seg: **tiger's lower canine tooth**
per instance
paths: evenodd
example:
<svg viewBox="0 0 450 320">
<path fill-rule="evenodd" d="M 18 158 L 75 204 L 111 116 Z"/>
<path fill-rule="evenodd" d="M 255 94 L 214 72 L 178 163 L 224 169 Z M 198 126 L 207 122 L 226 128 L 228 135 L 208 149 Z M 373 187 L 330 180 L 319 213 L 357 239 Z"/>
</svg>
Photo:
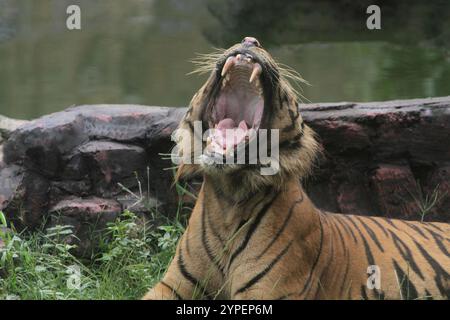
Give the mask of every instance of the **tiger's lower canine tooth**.
<svg viewBox="0 0 450 320">
<path fill-rule="evenodd" d="M 231 67 L 232 66 L 234 65 L 234 58 L 235 57 L 232 56 L 228 57 L 222 69 L 221 76 L 223 77 Z"/>
<path fill-rule="evenodd" d="M 261 74 L 262 70 L 262 68 L 260 64 L 259 63 L 255 63 L 253 67 L 252 73 L 250 77 L 249 82 L 251 83 Z"/>
</svg>

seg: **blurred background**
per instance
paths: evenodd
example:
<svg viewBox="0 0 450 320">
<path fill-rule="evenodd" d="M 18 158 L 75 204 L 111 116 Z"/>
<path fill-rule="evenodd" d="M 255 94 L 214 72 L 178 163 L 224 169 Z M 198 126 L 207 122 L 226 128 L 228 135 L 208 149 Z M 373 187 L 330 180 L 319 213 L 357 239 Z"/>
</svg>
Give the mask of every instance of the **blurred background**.
<svg viewBox="0 0 450 320">
<path fill-rule="evenodd" d="M 450 0 L 427 1 L 395 0 L 388 1 L 308 0 L 275 1 L 271 0 L 85 0 L 0 0 L 0 114 L 12 117 L 29 119 L 74 105 L 100 103 L 125 103 L 173 106 L 185 106 L 207 76 L 187 75 L 194 67 L 189 61 L 197 54 L 232 45 L 248 35 L 257 37 L 276 59 L 296 69 L 312 86 L 304 86 L 304 95 L 310 102 L 344 101 L 366 101 L 450 95 Z M 66 27 L 66 7 L 72 4 L 80 5 L 82 30 L 69 31 Z M 366 27 L 366 7 L 374 3 L 381 7 L 381 30 L 370 31 Z"/>
</svg>

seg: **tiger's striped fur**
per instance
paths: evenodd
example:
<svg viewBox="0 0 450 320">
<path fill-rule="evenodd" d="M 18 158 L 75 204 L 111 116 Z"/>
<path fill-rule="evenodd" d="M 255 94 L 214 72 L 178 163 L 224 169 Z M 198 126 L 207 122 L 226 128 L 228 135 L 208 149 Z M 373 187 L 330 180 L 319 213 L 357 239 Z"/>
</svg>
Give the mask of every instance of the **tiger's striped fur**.
<svg viewBox="0 0 450 320">
<path fill-rule="evenodd" d="M 210 78 L 194 97 L 189 110 L 179 127 L 190 128 L 193 120 L 204 120 L 216 86 L 220 81 L 220 72 L 227 57 L 233 52 L 247 50 L 257 57 L 265 69 L 262 75 L 265 91 L 265 100 L 263 121 L 265 128 L 280 128 L 280 173 L 274 176 L 260 176 L 255 168 L 246 165 L 225 167 L 181 165 L 178 176 L 202 172 L 204 181 L 186 231 L 179 242 L 176 253 L 162 281 L 147 293 L 144 299 L 190 299 L 194 298 L 249 299 L 410 299 L 421 298 L 450 299 L 450 225 L 443 223 L 425 223 L 323 212 L 315 207 L 303 190 L 299 180 L 309 173 L 316 155 L 320 150 L 311 129 L 304 124 L 298 111 L 296 94 L 285 79 L 287 75 L 261 46 L 245 46 L 239 44 L 214 57 L 216 62 L 208 61 L 202 68 L 212 70 Z M 367 288 L 367 268 L 377 264 L 381 273 L 381 289 Z"/>
</svg>

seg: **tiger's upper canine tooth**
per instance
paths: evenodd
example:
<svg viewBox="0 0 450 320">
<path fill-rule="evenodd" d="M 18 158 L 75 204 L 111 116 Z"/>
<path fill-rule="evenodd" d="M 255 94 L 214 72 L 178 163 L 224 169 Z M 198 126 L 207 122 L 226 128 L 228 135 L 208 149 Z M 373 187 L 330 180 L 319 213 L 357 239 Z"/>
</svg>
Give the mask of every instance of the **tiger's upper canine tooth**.
<svg viewBox="0 0 450 320">
<path fill-rule="evenodd" d="M 229 57 L 228 57 L 222 69 L 221 76 L 223 77 L 227 72 L 234 64 L 234 58 L 236 57 L 231 56 Z"/>
<path fill-rule="evenodd" d="M 260 64 L 259 63 L 255 63 L 253 67 L 252 73 L 250 77 L 249 82 L 251 83 L 261 74 L 262 70 L 262 68 Z"/>
</svg>

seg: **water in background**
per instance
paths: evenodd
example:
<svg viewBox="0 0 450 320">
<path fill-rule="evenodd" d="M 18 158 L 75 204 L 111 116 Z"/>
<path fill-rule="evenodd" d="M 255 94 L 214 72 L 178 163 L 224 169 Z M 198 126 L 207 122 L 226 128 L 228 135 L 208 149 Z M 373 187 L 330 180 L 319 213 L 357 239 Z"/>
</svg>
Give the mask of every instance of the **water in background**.
<svg viewBox="0 0 450 320">
<path fill-rule="evenodd" d="M 29 119 L 74 105 L 101 103 L 133 103 L 151 105 L 185 106 L 207 76 L 187 75 L 194 67 L 189 61 L 198 53 L 208 53 L 215 47 L 227 47 L 247 35 L 255 36 L 280 61 L 296 69 L 312 85 L 304 87 L 304 96 L 312 102 L 341 101 L 365 101 L 450 95 L 450 57 L 447 45 L 450 39 L 450 1 L 436 1 L 436 4 L 413 5 L 411 0 L 382 1 L 382 31 L 369 31 L 365 26 L 365 9 L 371 1 L 363 1 L 351 7 L 349 0 L 331 1 L 293 0 L 288 2 L 265 0 L 188 0 L 77 0 L 0 0 L 0 113 L 12 117 Z M 80 4 L 82 17 L 82 31 L 70 31 L 66 29 L 66 7 L 71 4 Z"/>
</svg>

